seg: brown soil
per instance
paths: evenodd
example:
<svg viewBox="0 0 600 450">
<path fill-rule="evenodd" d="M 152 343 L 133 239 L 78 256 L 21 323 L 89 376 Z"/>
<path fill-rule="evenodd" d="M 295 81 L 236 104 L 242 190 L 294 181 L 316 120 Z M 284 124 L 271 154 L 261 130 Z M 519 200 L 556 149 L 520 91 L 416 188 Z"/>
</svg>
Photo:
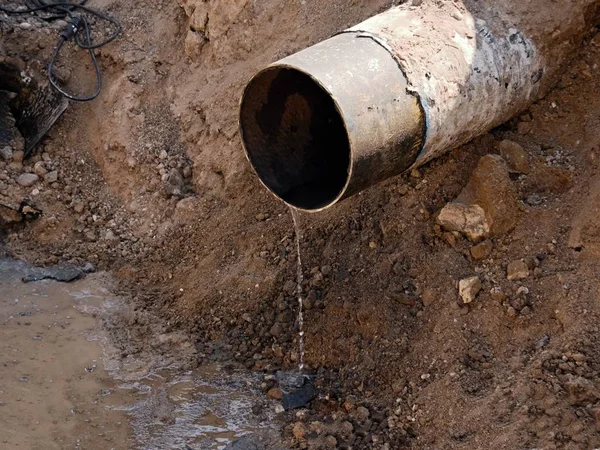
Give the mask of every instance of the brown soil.
<svg viewBox="0 0 600 450">
<path fill-rule="evenodd" d="M 320 214 L 301 217 L 307 363 L 316 374 L 322 395 L 305 414 L 285 416 L 291 424 L 283 430 L 281 442 L 304 449 L 333 445 L 327 434 L 354 448 L 553 448 L 586 449 L 600 446 L 599 238 L 600 222 L 600 34 L 585 43 L 554 90 L 519 117 L 409 175 L 396 177 Z M 124 356 L 135 355 L 154 345 L 184 366 L 223 359 L 268 372 L 297 365 L 294 231 L 289 211 L 262 188 L 243 157 L 237 126 L 238 102 L 246 80 L 268 63 L 314 43 L 391 5 L 391 1 L 295 2 L 235 0 L 160 2 L 131 1 L 124 4 L 103 0 L 95 3 L 121 18 L 125 33 L 114 43 L 99 52 L 105 86 L 100 98 L 89 104 L 73 104 L 42 144 L 38 154 L 59 170 L 57 184 L 39 183 L 37 195 L 13 182 L 18 174 L 34 165 L 1 163 L 0 202 L 16 204 L 29 195 L 44 212 L 39 220 L 7 228 L 3 245 L 11 254 L 37 264 L 91 261 L 99 268 L 112 270 L 133 300 L 125 340 L 112 330 Z M 472 243 L 457 233 L 446 233 L 434 224 L 437 212 L 461 193 L 482 156 L 499 153 L 498 144 L 508 138 L 526 148 L 531 169 L 527 175 L 511 173 L 511 190 L 518 196 L 518 213 L 510 231 L 492 238 L 493 250 L 484 260 L 471 257 Z M 22 30 L 17 23 L 0 23 L 5 45 L 0 54 L 20 59 L 34 72 L 44 66 L 57 34 L 44 32 L 47 25 Z M 474 303 L 464 305 L 458 295 L 458 281 L 478 274 L 484 286 Z M 523 280 L 506 280 L 507 264 L 523 258 L 531 274 Z M 85 84 L 90 78 L 83 67 L 70 67 L 70 81 Z M 196 344 L 191 351 L 179 339 L 182 332 Z M 337 426 L 346 419 L 353 425 L 350 433 Z M 173 339 L 155 340 L 156 331 Z"/>
</svg>

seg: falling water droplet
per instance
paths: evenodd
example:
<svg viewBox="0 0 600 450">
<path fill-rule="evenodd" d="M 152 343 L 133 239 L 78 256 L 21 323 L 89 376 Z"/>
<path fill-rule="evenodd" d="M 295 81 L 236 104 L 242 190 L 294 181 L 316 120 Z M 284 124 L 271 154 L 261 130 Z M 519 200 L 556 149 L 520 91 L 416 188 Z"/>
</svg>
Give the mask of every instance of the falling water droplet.
<svg viewBox="0 0 600 450">
<path fill-rule="evenodd" d="M 299 347 L 299 369 L 301 372 L 304 368 L 304 330 L 302 290 L 303 275 L 301 258 L 300 247 L 300 241 L 301 237 L 297 212 L 294 208 L 290 207 L 291 212 L 295 229 L 295 236 L 297 255 L 297 286 L 298 308 Z"/>
</svg>

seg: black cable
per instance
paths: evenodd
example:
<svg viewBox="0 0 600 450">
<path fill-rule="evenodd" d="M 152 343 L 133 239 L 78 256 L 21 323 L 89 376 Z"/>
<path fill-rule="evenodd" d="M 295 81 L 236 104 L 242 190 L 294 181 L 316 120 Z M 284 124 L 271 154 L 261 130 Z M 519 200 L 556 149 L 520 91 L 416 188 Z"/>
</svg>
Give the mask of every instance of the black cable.
<svg viewBox="0 0 600 450">
<path fill-rule="evenodd" d="M 102 79 L 94 50 L 111 42 L 120 34 L 122 27 L 117 20 L 102 12 L 86 6 L 87 0 L 82 0 L 80 4 L 64 2 L 47 3 L 43 0 L 32 0 L 36 6 L 21 10 L 13 10 L 0 5 L 0 11 L 10 15 L 25 14 L 41 11 L 49 11 L 56 15 L 43 20 L 51 20 L 69 17 L 71 21 L 61 33 L 60 37 L 48 66 L 48 77 L 51 85 L 63 95 L 72 100 L 84 102 L 92 100 L 98 96 L 102 87 Z M 87 96 L 77 96 L 69 93 L 58 85 L 54 71 L 55 62 L 64 44 L 72 38 L 78 47 L 89 51 L 97 81 L 94 93 Z M 84 16 L 73 13 L 78 9 L 109 22 L 114 26 L 115 30 L 108 38 L 96 44 L 92 44 L 91 28 Z M 82 33 L 84 40 L 80 38 Z"/>
<path fill-rule="evenodd" d="M 61 34 L 60 38 L 48 66 L 48 72 L 49 80 L 53 87 L 66 97 L 73 100 L 82 102 L 92 100 L 98 96 L 102 87 L 102 80 L 99 68 L 93 49 L 89 47 L 91 40 L 90 28 L 85 18 L 81 17 L 76 17 Z M 86 40 L 88 48 L 86 47 L 90 55 L 93 65 L 96 77 L 96 89 L 93 94 L 86 96 L 75 96 L 67 92 L 59 86 L 56 80 L 54 72 L 54 65 L 62 47 L 72 36 L 77 36 L 77 33 L 82 26 L 85 31 Z"/>
</svg>

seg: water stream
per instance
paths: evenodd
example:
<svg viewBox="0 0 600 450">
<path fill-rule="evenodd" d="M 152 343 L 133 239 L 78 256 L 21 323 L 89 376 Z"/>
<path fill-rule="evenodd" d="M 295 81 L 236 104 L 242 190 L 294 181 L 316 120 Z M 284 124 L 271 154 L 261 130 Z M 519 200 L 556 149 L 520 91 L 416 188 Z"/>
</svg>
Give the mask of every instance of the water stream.
<svg viewBox="0 0 600 450">
<path fill-rule="evenodd" d="M 303 307 L 302 291 L 303 275 L 300 246 L 301 235 L 300 232 L 298 212 L 292 206 L 290 209 L 293 220 L 295 231 L 295 238 L 297 254 L 297 288 L 298 310 L 299 347 L 299 369 L 301 372 L 304 368 L 304 330 Z"/>
</svg>

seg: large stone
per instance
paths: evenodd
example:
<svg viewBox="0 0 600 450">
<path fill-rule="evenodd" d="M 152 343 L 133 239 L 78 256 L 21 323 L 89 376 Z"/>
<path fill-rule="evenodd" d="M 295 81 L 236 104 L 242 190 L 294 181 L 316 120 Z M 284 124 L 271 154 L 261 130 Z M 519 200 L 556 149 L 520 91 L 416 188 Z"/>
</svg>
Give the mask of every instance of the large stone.
<svg viewBox="0 0 600 450">
<path fill-rule="evenodd" d="M 530 166 L 527 153 L 521 145 L 511 140 L 504 140 L 499 143 L 498 148 L 500 154 L 511 170 L 518 173 L 527 174 L 530 172 Z"/>
<path fill-rule="evenodd" d="M 35 174 L 31 173 L 24 173 L 17 178 L 17 183 L 22 186 L 25 187 L 30 187 L 37 183 L 39 179 L 39 176 Z"/>
<path fill-rule="evenodd" d="M 447 231 L 457 231 L 463 233 L 471 240 L 475 242 L 484 238 L 489 234 L 490 230 L 489 225 L 486 219 L 485 211 L 479 205 L 469 205 L 453 202 L 447 204 L 441 211 L 437 218 L 438 224 Z"/>
<path fill-rule="evenodd" d="M 482 241 L 485 237 L 502 235 L 512 230 L 516 225 L 519 215 L 517 192 L 515 187 L 510 179 L 508 167 L 502 158 L 496 155 L 487 155 L 481 158 L 469 181 L 456 200 L 446 205 L 439 214 L 437 220 L 440 226 L 449 231 L 459 231 L 475 242 Z"/>
<path fill-rule="evenodd" d="M 507 269 L 507 280 L 515 280 L 524 279 L 529 276 L 529 268 L 525 262 L 521 260 L 517 260 L 509 263 Z"/>
<path fill-rule="evenodd" d="M 464 279 L 459 281 L 459 294 L 465 304 L 471 303 L 476 298 L 482 287 L 482 284 L 478 276 L 474 276 L 469 278 Z"/>
<path fill-rule="evenodd" d="M 317 390 L 312 381 L 307 377 L 303 377 L 303 385 L 293 391 L 283 393 L 282 399 L 282 403 L 285 410 L 295 409 L 303 407 L 312 401 L 318 395 Z"/>
<path fill-rule="evenodd" d="M 491 236 L 503 235 L 513 230 L 519 217 L 518 198 L 516 189 L 510 178 L 508 167 L 503 159 L 496 155 L 487 155 L 481 158 L 468 183 L 456 200 L 461 203 L 480 206 L 485 212 L 486 222 L 489 227 Z"/>
</svg>

